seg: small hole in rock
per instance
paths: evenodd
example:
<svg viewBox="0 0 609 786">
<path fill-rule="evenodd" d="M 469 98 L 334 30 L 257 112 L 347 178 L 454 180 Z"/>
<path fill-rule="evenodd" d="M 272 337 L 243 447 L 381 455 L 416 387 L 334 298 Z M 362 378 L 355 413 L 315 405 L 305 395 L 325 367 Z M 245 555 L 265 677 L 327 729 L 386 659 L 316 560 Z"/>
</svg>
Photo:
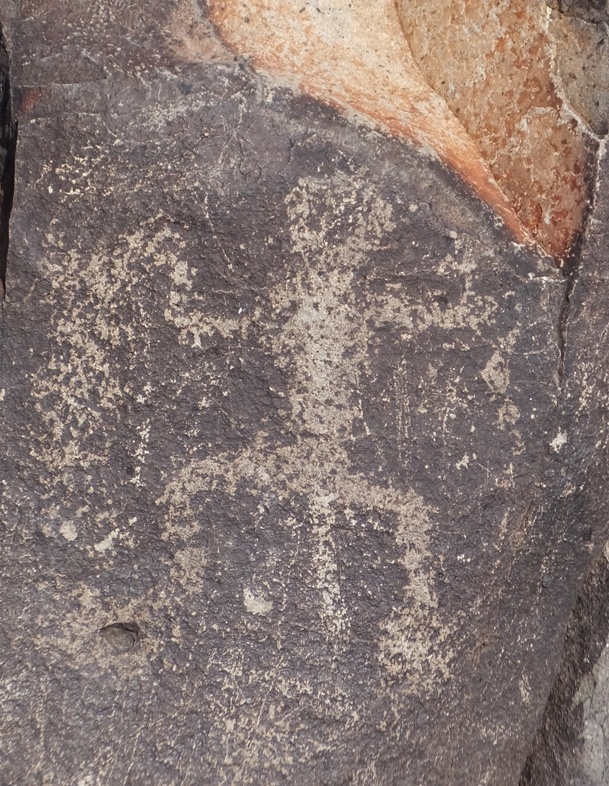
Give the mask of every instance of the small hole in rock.
<svg viewBox="0 0 609 786">
<path fill-rule="evenodd" d="M 141 630 L 138 624 L 134 622 L 116 622 L 100 628 L 100 634 L 104 639 L 112 648 L 116 653 L 125 653 L 135 648 L 135 647 L 142 635 Z"/>
</svg>

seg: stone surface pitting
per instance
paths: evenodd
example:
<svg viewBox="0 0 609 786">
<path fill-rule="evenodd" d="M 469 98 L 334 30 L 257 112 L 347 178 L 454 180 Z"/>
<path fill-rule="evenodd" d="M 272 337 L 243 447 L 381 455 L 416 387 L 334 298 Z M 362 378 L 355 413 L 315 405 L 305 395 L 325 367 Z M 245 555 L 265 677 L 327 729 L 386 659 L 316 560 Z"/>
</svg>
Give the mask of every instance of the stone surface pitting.
<svg viewBox="0 0 609 786">
<path fill-rule="evenodd" d="M 586 536 L 597 558 L 590 574 L 583 577 L 578 597 L 574 597 L 560 667 L 524 770 L 520 786 L 605 786 L 609 774 L 605 762 L 609 760 L 609 750 L 603 730 L 609 727 L 605 698 L 607 689 L 607 651 L 609 627 L 609 568 L 607 560 L 607 545 L 602 542 L 603 525 L 609 518 L 609 500 L 606 493 L 606 470 L 608 459 L 608 419 L 607 392 L 609 361 L 607 350 L 607 318 L 604 312 L 608 282 L 605 264 L 609 221 L 609 160 L 605 152 L 600 160 L 599 175 L 595 190 L 595 210 L 587 228 L 580 267 L 571 298 L 564 379 L 566 384 L 565 415 L 573 425 L 578 439 L 569 449 L 571 463 L 575 471 L 572 486 L 581 497 L 574 521 L 587 528 Z M 598 459 L 591 463 L 585 458 L 592 445 Z M 567 526 L 561 539 L 568 543 L 572 534 Z"/>
<path fill-rule="evenodd" d="M 7 1 L 0 6 L 11 53 L 20 133 L 7 288 L 1 323 L 0 401 L 6 438 L 2 457 L 2 618 L 0 622 L 0 771 L 11 783 L 217 786 L 221 784 L 402 784 L 516 783 L 551 683 L 568 611 L 609 520 L 594 495 L 605 483 L 604 439 L 598 433 L 605 400 L 602 279 L 581 278 L 565 311 L 565 282 L 548 259 L 520 246 L 450 170 L 416 149 L 260 75 L 221 48 L 201 8 L 189 3 L 102 3 L 98 5 L 23 3 L 21 17 Z M 589 313 L 580 304 L 594 291 Z"/>
<path fill-rule="evenodd" d="M 557 47 L 545 0 L 500 0 L 491 6 L 483 0 L 442 0 L 421 3 L 414 0 L 396 0 L 402 25 L 416 62 L 436 92 L 441 95 L 471 137 L 520 220 L 541 246 L 559 257 L 570 248 L 582 227 L 588 205 L 596 142 L 561 93 L 555 51 L 573 52 L 576 43 L 563 34 Z M 581 54 L 576 50 L 572 61 L 581 62 Z M 609 76 L 609 63 L 600 68 Z"/>
<path fill-rule="evenodd" d="M 254 68 L 332 105 L 356 111 L 379 127 L 433 151 L 487 201 L 521 242 L 531 238 L 557 259 L 565 258 L 580 234 L 588 208 L 597 144 L 596 133 L 603 133 L 604 86 L 609 78 L 609 66 L 585 31 L 576 31 L 572 19 L 566 28 L 558 11 L 552 15 L 545 0 L 494 3 L 491 10 L 486 2 L 393 0 L 372 3 L 361 0 L 304 0 L 299 4 L 276 0 L 210 0 L 211 17 L 224 41 L 237 55 L 249 58 Z M 578 78 L 572 74 L 574 64 L 583 72 Z M 571 101 L 574 97 L 585 95 L 587 99 Z"/>
</svg>

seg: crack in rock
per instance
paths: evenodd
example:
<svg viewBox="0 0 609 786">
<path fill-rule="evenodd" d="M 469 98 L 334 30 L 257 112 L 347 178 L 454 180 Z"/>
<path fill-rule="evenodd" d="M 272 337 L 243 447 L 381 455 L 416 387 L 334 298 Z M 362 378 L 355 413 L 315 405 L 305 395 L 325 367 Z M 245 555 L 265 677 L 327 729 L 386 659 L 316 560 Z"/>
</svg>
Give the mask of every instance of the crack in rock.
<svg viewBox="0 0 609 786">
<path fill-rule="evenodd" d="M 13 200 L 15 172 L 15 161 L 17 137 L 17 123 L 13 120 L 9 57 L 6 44 L 0 25 L 0 166 L 1 170 L 0 179 L 0 295 L 3 299 L 6 283 L 6 275 L 9 239 L 9 223 Z"/>
</svg>

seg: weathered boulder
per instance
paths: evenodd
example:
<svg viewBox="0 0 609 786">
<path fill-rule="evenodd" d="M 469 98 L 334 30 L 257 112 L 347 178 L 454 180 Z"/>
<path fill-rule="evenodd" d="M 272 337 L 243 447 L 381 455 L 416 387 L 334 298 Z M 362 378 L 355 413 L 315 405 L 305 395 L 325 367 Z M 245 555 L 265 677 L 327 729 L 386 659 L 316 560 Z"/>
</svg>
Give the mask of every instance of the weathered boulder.
<svg viewBox="0 0 609 786">
<path fill-rule="evenodd" d="M 606 701 L 609 678 L 609 571 L 606 545 L 583 584 L 570 616 L 559 670 L 523 773 L 521 786 L 606 786 L 609 772 L 606 763 L 609 751 L 604 732 L 609 726 L 609 709 Z M 578 276 L 572 294 L 565 371 L 567 384 L 566 413 L 576 439 L 570 457 L 581 503 L 578 519 L 587 526 L 592 537 L 602 531 L 608 516 L 604 458 L 592 464 L 586 458 L 598 448 L 604 456 L 609 418 L 607 407 L 608 360 L 606 353 L 607 318 L 605 313 L 606 289 L 609 282 L 606 269 L 607 227 L 609 223 L 609 164 L 604 157 L 601 161 L 593 216 L 589 223 Z"/>
<path fill-rule="evenodd" d="M 296 85 L 283 84 L 223 47 L 202 6 L 188 2 L 13 2 L 2 0 L 0 12 L 10 56 L 13 108 L 19 129 L 2 332 L 0 400 L 3 408 L 2 513 L 1 723 L 0 770 L 6 783 L 83 784 L 497 784 L 517 783 L 558 666 L 567 618 L 584 577 L 606 538 L 606 277 L 602 265 L 608 224 L 600 190 L 579 269 L 566 279 L 550 259 L 515 233 L 438 157 L 344 106 L 329 106 Z"/>
<path fill-rule="evenodd" d="M 609 596 L 609 564 L 604 553 L 586 580 L 572 612 L 567 632 L 563 659 L 538 731 L 522 775 L 521 786 L 567 786 L 572 783 L 581 786 L 602 786 L 607 783 L 608 772 L 606 739 L 608 730 L 609 684 L 609 648 L 606 643 L 609 636 L 609 609 L 606 601 Z"/>
</svg>

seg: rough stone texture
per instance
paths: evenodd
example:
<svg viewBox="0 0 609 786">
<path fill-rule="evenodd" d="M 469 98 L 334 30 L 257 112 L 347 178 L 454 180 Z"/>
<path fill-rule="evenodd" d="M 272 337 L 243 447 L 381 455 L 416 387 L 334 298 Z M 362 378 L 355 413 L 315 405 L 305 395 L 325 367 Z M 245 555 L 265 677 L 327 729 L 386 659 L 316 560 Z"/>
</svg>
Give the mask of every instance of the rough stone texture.
<svg viewBox="0 0 609 786">
<path fill-rule="evenodd" d="M 596 135 L 606 135 L 609 128 L 609 32 L 606 22 L 591 22 L 565 14 L 554 13 L 550 21 L 550 30 L 557 43 L 556 59 L 561 87 L 570 104 L 581 118 Z"/>
<path fill-rule="evenodd" d="M 548 22 L 548 7 L 545 0 L 498 0 L 490 5 L 484 0 L 434 0 L 424 3 L 413 0 L 397 0 L 401 22 L 416 61 L 433 87 L 443 98 L 475 142 L 497 181 L 522 222 L 543 247 L 559 256 L 568 251 L 581 227 L 587 207 L 590 159 L 592 150 L 596 153 L 594 139 L 561 93 L 555 65 L 555 45 Z M 559 48 L 572 50 L 576 45 L 563 34 Z M 606 63 L 603 71 L 609 73 Z"/>
<path fill-rule="evenodd" d="M 603 23 L 609 23 L 609 5 L 606 0 L 548 0 L 548 6 L 558 11 L 562 14 L 568 17 L 596 24 Z"/>
<path fill-rule="evenodd" d="M 419 68 L 404 37 L 395 0 L 383 0 L 373 3 L 358 0 L 346 3 L 341 0 L 305 0 L 301 3 L 287 3 L 282 0 L 213 0 L 209 4 L 211 17 L 223 40 L 238 56 L 246 58 L 256 70 L 274 83 L 286 85 L 341 109 L 351 116 L 356 111 L 362 120 L 396 136 L 407 138 L 440 158 L 463 177 L 480 196 L 488 202 L 520 241 L 532 243 L 532 238 L 496 182 L 475 142 Z"/>
<path fill-rule="evenodd" d="M 589 204 L 589 180 L 599 141 L 595 132 L 607 101 L 602 89 L 609 78 L 609 66 L 590 37 L 573 26 L 553 20 L 565 16 L 558 11 L 552 16 L 545 0 L 502 0 L 490 6 L 482 0 L 383 0 L 371 3 L 366 0 L 304 0 L 300 3 L 287 3 L 283 0 L 210 0 L 211 16 L 222 37 L 236 54 L 250 59 L 255 68 L 327 102 L 357 110 L 381 127 L 432 149 L 490 203 L 521 241 L 533 237 L 546 251 L 564 260 L 580 233 Z M 574 104 L 569 99 L 584 92 L 590 97 Z M 567 52 L 557 64 L 556 50 Z M 581 21 L 580 27 L 595 27 Z"/>
<path fill-rule="evenodd" d="M 549 699 L 541 725 L 528 758 L 521 781 L 521 786 L 606 786 L 609 782 L 609 747 L 606 741 L 609 736 L 609 648 L 606 643 L 609 636 L 609 564 L 604 553 L 586 581 L 574 608 L 567 631 L 563 661 Z"/>
<path fill-rule="evenodd" d="M 609 729 L 609 706 L 606 700 L 609 682 L 609 568 L 606 547 L 583 586 L 571 615 L 560 668 L 523 774 L 521 786 L 605 786 L 609 777 L 609 744 L 604 732 Z M 595 444 L 605 451 L 609 415 L 606 403 L 609 362 L 606 345 L 607 319 L 604 311 L 608 281 L 606 266 L 607 230 L 609 223 L 609 163 L 605 156 L 600 163 L 600 175 L 597 188 L 595 213 L 589 225 L 578 276 L 571 298 L 573 307 L 569 322 L 574 351 L 568 354 L 565 377 L 569 382 L 567 405 L 572 421 L 577 425 L 579 445 L 572 459 L 584 469 L 580 474 L 581 493 L 586 501 L 579 514 L 593 532 L 602 517 L 608 518 L 606 497 L 605 460 L 594 466 L 587 466 L 582 456 L 585 446 Z"/>
<path fill-rule="evenodd" d="M 22 3 L 20 12 L 5 0 L 0 7 L 12 60 L 13 95 L 20 122 L 7 284 L 1 322 L 0 391 L 5 449 L 2 459 L 2 617 L 0 621 L 0 774 L 9 784 L 276 785 L 517 784 L 558 664 L 565 624 L 582 579 L 607 536 L 605 490 L 606 327 L 601 247 L 587 246 L 587 266 L 575 287 L 530 247 L 518 246 L 491 211 L 434 157 L 259 75 L 221 49 L 200 9 L 185 3 Z M 600 240 L 609 223 L 600 212 L 591 230 Z"/>
</svg>

